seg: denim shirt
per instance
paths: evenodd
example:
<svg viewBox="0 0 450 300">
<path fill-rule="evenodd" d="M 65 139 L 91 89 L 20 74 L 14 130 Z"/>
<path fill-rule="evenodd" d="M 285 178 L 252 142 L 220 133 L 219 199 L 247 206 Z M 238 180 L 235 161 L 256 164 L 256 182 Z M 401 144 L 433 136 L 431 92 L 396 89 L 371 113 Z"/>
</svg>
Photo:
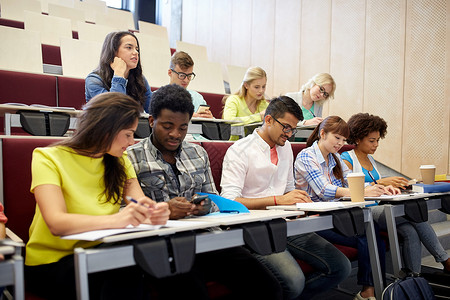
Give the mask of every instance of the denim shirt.
<svg viewBox="0 0 450 300">
<path fill-rule="evenodd" d="M 122 77 L 118 76 L 113 76 L 111 82 L 111 86 L 110 90 L 106 89 L 104 84 L 100 76 L 94 72 L 92 72 L 85 78 L 85 97 L 87 102 L 96 95 L 101 94 L 107 92 L 119 92 L 125 94 L 127 94 L 126 86 L 127 87 L 128 80 Z M 144 109 L 145 112 L 149 113 L 149 109 L 151 98 L 152 93 L 149 85 L 145 77 L 143 77 L 145 85 L 146 91 L 144 96 L 145 100 Z"/>
</svg>

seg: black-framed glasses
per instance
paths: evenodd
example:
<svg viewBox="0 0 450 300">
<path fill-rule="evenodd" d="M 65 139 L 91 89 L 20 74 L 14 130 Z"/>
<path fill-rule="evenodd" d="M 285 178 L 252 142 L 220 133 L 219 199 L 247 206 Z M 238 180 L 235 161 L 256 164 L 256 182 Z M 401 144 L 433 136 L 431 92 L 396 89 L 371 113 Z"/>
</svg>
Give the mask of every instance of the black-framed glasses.
<svg viewBox="0 0 450 300">
<path fill-rule="evenodd" d="M 295 135 L 297 131 L 297 129 L 295 128 L 289 127 L 291 126 L 285 125 L 283 124 L 274 117 L 272 116 L 273 119 L 280 124 L 283 128 L 282 130 L 283 132 L 289 134 L 287 133 L 292 133 L 292 135 Z"/>
<path fill-rule="evenodd" d="M 319 90 L 322 95 L 323 93 L 323 96 L 325 99 L 329 97 L 329 93 L 327 92 L 326 91 L 324 87 L 319 85 Z"/>
<path fill-rule="evenodd" d="M 184 80 L 186 78 L 190 81 L 194 80 L 195 76 L 196 76 L 194 72 L 187 74 L 182 72 L 178 72 L 173 69 L 170 70 L 177 74 L 179 79 L 182 80 Z"/>
</svg>

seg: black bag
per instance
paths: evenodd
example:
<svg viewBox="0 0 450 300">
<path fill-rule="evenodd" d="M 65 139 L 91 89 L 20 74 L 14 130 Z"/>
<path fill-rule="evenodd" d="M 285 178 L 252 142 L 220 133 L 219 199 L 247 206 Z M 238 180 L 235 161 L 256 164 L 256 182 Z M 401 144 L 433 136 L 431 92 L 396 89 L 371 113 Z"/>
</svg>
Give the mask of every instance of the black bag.
<svg viewBox="0 0 450 300">
<path fill-rule="evenodd" d="M 427 280 L 422 277 L 409 274 L 402 279 L 398 279 L 394 282 L 387 286 L 384 290 L 382 296 L 382 300 L 432 300 L 436 299 L 432 289 Z"/>
</svg>

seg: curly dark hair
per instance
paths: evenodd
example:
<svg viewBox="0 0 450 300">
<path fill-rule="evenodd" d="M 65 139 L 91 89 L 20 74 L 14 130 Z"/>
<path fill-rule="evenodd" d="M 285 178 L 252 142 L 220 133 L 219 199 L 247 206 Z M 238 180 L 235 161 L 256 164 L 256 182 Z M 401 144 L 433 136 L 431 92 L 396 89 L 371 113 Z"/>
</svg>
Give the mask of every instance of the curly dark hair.
<svg viewBox="0 0 450 300">
<path fill-rule="evenodd" d="M 347 123 L 350 130 L 350 134 L 347 140 L 348 144 L 356 145 L 356 141 L 361 140 L 372 132 L 379 132 L 381 138 L 384 138 L 387 132 L 387 124 L 385 120 L 378 116 L 373 115 L 366 113 L 359 113 L 350 117 Z"/>
<path fill-rule="evenodd" d="M 152 99 L 150 105 L 150 113 L 156 120 L 159 115 L 162 109 L 168 109 L 174 112 L 188 113 L 190 119 L 194 112 L 194 106 L 192 102 L 192 98 L 190 94 L 187 90 L 180 86 L 175 84 L 172 84 L 161 87 L 152 94 Z"/>
<path fill-rule="evenodd" d="M 133 33 L 126 31 L 120 31 L 118 32 L 112 32 L 107 35 L 103 43 L 99 65 L 94 71 L 97 74 L 101 77 L 105 88 L 109 91 L 111 87 L 111 82 L 114 72 L 110 66 L 114 59 L 120 47 L 122 37 L 129 35 L 135 38 L 137 43 L 138 49 L 140 49 L 138 38 Z M 147 91 L 145 84 L 144 77 L 142 73 L 141 61 L 141 57 L 139 53 L 139 58 L 137 66 L 135 69 L 131 69 L 128 76 L 127 90 L 127 94 L 140 103 L 143 108 L 145 105 L 145 94 Z"/>
</svg>

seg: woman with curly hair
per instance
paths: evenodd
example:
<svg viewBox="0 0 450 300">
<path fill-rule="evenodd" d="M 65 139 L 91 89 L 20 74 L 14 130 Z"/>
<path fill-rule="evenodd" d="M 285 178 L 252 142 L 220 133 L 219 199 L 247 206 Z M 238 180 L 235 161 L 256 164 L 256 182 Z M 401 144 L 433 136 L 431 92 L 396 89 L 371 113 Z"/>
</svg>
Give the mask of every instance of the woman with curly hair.
<svg viewBox="0 0 450 300">
<path fill-rule="evenodd" d="M 85 96 L 87 102 L 96 95 L 107 92 L 119 92 L 127 95 L 137 101 L 146 112 L 148 112 L 152 92 L 149 85 L 142 72 L 139 50 L 139 43 L 135 35 L 127 31 L 121 31 L 117 32 L 112 32 L 107 35 L 103 43 L 99 65 L 96 69 L 87 76 L 85 80 Z"/>
<path fill-rule="evenodd" d="M 354 172 L 364 172 L 366 185 L 373 184 L 375 179 L 379 185 L 403 188 L 409 183 L 407 179 L 398 176 L 383 178 L 377 168 L 375 161 L 372 156 L 375 152 L 379 144 L 380 139 L 384 138 L 387 132 L 387 123 L 381 117 L 372 115 L 367 113 L 359 113 L 352 116 L 348 122 L 350 133 L 347 142 L 356 146 L 353 150 L 343 153 L 341 157 L 346 165 Z M 421 269 L 421 241 L 437 262 L 441 262 L 444 266 L 444 271 L 450 272 L 450 261 L 449 256 L 440 243 L 433 229 L 427 222 L 417 223 L 406 220 L 404 217 L 397 217 L 396 220 L 398 235 L 403 239 L 402 254 L 405 267 L 416 273 L 420 273 Z M 386 229 L 386 221 L 383 209 L 373 209 L 374 219 L 382 229 Z"/>
<path fill-rule="evenodd" d="M 356 172 L 362 172 L 366 175 L 365 180 L 368 184 L 374 184 L 374 183 L 370 176 L 371 174 L 378 183 L 387 186 L 391 185 L 394 187 L 403 189 L 408 185 L 408 181 L 406 178 L 397 176 L 382 178 L 377 168 L 372 155 L 376 150 L 380 139 L 384 138 L 387 132 L 387 123 L 380 117 L 363 113 L 359 113 L 352 116 L 349 120 L 350 136 L 346 142 L 355 146 L 354 150 L 342 153 L 342 158 L 349 168 Z M 352 163 L 355 159 L 357 158 L 356 165 Z"/>
</svg>

